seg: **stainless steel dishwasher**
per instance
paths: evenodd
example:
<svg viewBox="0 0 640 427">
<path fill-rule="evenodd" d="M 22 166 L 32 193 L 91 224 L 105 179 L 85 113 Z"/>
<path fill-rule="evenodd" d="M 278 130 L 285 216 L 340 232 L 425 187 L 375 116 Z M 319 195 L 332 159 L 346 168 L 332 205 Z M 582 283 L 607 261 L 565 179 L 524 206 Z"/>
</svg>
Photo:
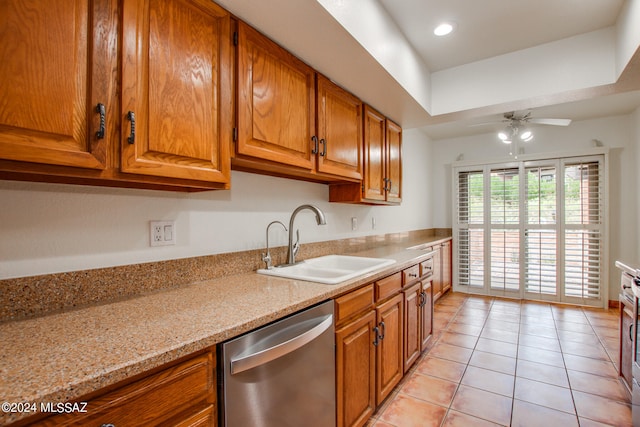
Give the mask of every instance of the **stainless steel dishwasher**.
<svg viewBox="0 0 640 427">
<path fill-rule="evenodd" d="M 222 425 L 230 427 L 283 427 L 316 426 L 321 427 L 336 426 L 335 387 L 335 351 L 333 311 L 333 301 L 328 301 L 221 344 L 219 359 L 222 365 L 219 370 L 220 421 Z"/>
</svg>

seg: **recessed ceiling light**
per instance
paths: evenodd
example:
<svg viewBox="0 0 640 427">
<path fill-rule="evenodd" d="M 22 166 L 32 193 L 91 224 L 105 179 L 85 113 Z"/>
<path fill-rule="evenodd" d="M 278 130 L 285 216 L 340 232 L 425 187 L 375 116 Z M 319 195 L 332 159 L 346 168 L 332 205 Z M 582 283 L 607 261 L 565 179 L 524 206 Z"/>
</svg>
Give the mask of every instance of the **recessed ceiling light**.
<svg viewBox="0 0 640 427">
<path fill-rule="evenodd" d="M 444 36 L 452 32 L 454 28 L 453 24 L 448 22 L 444 22 L 440 24 L 434 29 L 434 34 L 437 36 Z"/>
</svg>

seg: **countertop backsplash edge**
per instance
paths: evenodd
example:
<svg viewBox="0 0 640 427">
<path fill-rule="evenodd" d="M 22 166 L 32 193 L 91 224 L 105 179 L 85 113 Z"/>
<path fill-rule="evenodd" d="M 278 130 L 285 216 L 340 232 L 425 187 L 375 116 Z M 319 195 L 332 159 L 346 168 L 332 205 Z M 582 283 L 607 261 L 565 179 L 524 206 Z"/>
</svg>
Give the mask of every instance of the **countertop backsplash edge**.
<svg viewBox="0 0 640 427">
<path fill-rule="evenodd" d="M 0 322 L 21 320 L 59 312 L 122 300 L 207 280 L 254 271 L 262 267 L 261 254 L 264 249 L 253 250 L 120 266 L 41 275 L 0 280 Z M 451 236 L 451 229 L 439 228 L 366 236 L 303 244 L 300 252 L 305 259 L 336 253 L 354 253 L 378 247 L 420 239 L 437 241 Z M 286 247 L 271 248 L 274 265 L 285 261 Z"/>
</svg>

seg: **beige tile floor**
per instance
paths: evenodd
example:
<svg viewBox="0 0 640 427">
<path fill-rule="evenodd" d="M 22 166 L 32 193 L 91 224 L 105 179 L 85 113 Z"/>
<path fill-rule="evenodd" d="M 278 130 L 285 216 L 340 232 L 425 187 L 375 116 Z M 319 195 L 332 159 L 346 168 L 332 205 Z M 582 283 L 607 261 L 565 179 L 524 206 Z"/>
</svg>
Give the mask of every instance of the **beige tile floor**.
<svg viewBox="0 0 640 427">
<path fill-rule="evenodd" d="M 413 367 L 369 422 L 369 427 L 454 426 L 541 426 L 545 427 L 598 426 L 631 426 L 630 395 L 617 376 L 618 346 L 618 310 L 581 309 L 577 307 L 472 296 L 450 292 L 434 306 L 434 334 L 431 347 Z"/>
</svg>

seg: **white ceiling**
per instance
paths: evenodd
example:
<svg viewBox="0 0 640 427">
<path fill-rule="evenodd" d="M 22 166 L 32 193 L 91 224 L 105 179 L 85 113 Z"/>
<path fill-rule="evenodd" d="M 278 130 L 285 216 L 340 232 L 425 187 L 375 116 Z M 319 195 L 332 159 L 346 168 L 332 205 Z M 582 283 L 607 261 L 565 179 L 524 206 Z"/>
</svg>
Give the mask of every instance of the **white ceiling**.
<svg viewBox="0 0 640 427">
<path fill-rule="evenodd" d="M 582 34 L 614 26 L 624 4 L 624 0 L 447 0 L 379 0 L 391 18 L 397 25 L 431 71 L 437 71 L 466 64 Z M 557 117 L 578 120 L 629 113 L 640 106 L 640 91 L 635 91 L 534 108 L 521 105 L 520 109 L 531 110 L 534 117 Z M 426 126 L 422 129 L 434 139 L 476 134 L 498 127 L 476 127 L 472 125 L 489 121 L 500 121 L 503 111 L 489 116 L 479 113 L 477 118 L 472 114 L 439 124 Z M 432 33 L 435 26 L 444 21 L 454 23 L 455 31 L 444 37 L 437 37 Z"/>
<path fill-rule="evenodd" d="M 389 15 L 395 22 L 432 72 L 524 49 L 608 27 L 614 25 L 625 0 L 425 0 L 379 0 Z M 443 20 L 455 23 L 455 31 L 444 38 L 433 35 L 434 27 Z"/>
<path fill-rule="evenodd" d="M 624 85 L 614 81 L 576 88 L 563 88 L 560 77 L 544 84 L 551 89 L 496 102 L 488 98 L 484 103 L 480 99 L 471 107 L 452 108 L 445 113 L 432 114 L 435 96 L 434 77 L 478 64 L 491 64 L 495 59 L 509 56 L 528 59 L 528 52 L 540 53 L 539 47 L 599 32 L 611 35 L 624 12 L 631 10 L 633 23 L 640 19 L 640 0 L 267 0 L 216 0 L 221 5 L 283 46 L 313 67 L 399 123 L 406 128 L 419 128 L 434 140 L 490 132 L 490 128 L 469 125 L 501 119 L 504 112 L 530 110 L 533 118 L 554 117 L 578 120 L 630 113 L 640 106 L 640 51 L 633 40 L 634 53 L 624 75 Z M 433 26 L 440 20 L 453 20 L 457 28 L 450 36 L 437 39 L 432 34 Z M 592 68 L 587 63 L 575 76 L 580 77 Z M 584 52 L 592 48 L 587 44 L 577 44 Z M 519 75 L 509 76 L 507 80 L 518 81 Z M 454 94 L 462 99 L 466 93 L 456 93 L 454 85 Z M 505 69 L 495 69 L 495 74 L 505 73 Z M 503 80 L 498 79 L 498 91 Z"/>
</svg>

